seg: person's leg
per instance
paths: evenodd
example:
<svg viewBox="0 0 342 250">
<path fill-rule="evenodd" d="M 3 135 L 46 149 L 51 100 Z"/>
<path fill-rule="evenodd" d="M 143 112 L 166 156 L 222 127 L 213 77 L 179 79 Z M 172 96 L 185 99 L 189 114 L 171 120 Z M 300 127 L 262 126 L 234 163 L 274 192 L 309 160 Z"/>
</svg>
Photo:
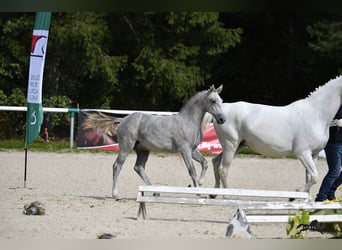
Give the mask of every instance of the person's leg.
<svg viewBox="0 0 342 250">
<path fill-rule="evenodd" d="M 331 188 L 328 193 L 328 199 L 331 200 L 335 200 L 336 198 L 335 193 L 337 189 L 341 184 L 342 186 L 342 172 L 341 170 L 340 174 L 333 184 Z"/>
<path fill-rule="evenodd" d="M 323 180 L 320 188 L 316 198 L 316 201 L 323 201 L 329 198 L 334 198 L 332 197 L 328 197 L 328 194 L 332 195 L 331 194 L 331 190 L 336 180 L 339 176 L 341 171 L 341 160 L 342 146 L 340 145 L 332 144 L 328 144 L 325 149 L 326 158 L 329 170 Z"/>
<path fill-rule="evenodd" d="M 331 188 L 328 193 L 328 199 L 331 200 L 335 200 L 336 198 L 335 193 L 337 189 L 342 183 L 342 145 L 338 145 L 338 146 L 337 150 L 340 156 L 340 161 L 341 159 L 340 166 L 340 170 L 339 175 L 335 180 L 331 187 Z"/>
</svg>

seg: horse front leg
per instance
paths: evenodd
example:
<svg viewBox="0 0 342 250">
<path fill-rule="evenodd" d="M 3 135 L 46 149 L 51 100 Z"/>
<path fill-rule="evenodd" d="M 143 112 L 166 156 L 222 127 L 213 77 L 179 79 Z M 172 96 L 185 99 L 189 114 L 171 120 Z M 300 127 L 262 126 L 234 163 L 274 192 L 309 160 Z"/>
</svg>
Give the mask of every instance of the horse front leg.
<svg viewBox="0 0 342 250">
<path fill-rule="evenodd" d="M 222 142 L 223 150 L 223 151 L 214 158 L 212 160 L 214 170 L 215 180 L 215 188 L 219 188 L 220 186 L 220 180 L 222 183 L 224 188 L 228 188 L 228 174 L 229 168 L 232 162 L 233 158 L 241 149 L 245 147 L 246 146 L 241 143 L 238 147 L 236 143 L 227 142 Z"/>
<path fill-rule="evenodd" d="M 213 165 L 214 169 L 215 181 L 215 188 L 220 188 L 220 182 L 222 182 L 223 186 L 223 188 L 228 188 L 228 176 L 229 168 L 231 164 L 234 154 L 229 153 L 232 151 L 225 151 L 225 150 L 222 152 L 214 158 L 212 160 Z M 210 195 L 210 198 L 216 198 L 216 195 Z"/>
<path fill-rule="evenodd" d="M 228 177 L 229 169 L 231 165 L 234 155 L 234 153 L 230 151 L 224 151 L 222 157 L 222 162 L 220 166 L 219 165 L 218 170 L 220 177 L 220 179 L 224 188 L 228 188 Z"/>
<path fill-rule="evenodd" d="M 215 186 L 213 187 L 217 188 L 220 188 L 220 175 L 219 170 L 218 170 L 222 160 L 222 151 L 221 153 L 217 155 L 217 156 L 212 159 L 213 168 L 214 172 L 215 182 Z"/>
<path fill-rule="evenodd" d="M 182 156 L 189 173 L 192 179 L 194 187 L 198 187 L 199 186 L 198 182 L 197 175 L 194 165 L 192 161 L 192 153 L 189 149 L 185 149 L 181 151 Z"/>
<path fill-rule="evenodd" d="M 192 153 L 192 159 L 200 163 L 202 168 L 200 176 L 198 180 L 198 184 L 201 185 L 204 183 L 204 180 L 206 172 L 208 168 L 208 164 L 206 159 L 205 159 L 197 147 Z"/>
<path fill-rule="evenodd" d="M 215 184 L 214 188 L 220 188 L 220 177 L 219 168 L 221 163 L 222 157 L 222 152 L 215 157 L 212 160 L 213 167 L 215 180 Z M 210 198 L 215 199 L 217 195 L 210 195 Z"/>
</svg>

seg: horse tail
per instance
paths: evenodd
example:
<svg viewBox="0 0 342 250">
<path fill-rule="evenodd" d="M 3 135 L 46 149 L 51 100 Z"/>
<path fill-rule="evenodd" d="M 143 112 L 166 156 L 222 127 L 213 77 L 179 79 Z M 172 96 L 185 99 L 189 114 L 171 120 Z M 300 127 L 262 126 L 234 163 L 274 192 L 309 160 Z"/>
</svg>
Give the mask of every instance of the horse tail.
<svg viewBox="0 0 342 250">
<path fill-rule="evenodd" d="M 213 119 L 212 115 L 210 113 L 206 112 L 204 115 L 204 116 L 201 123 L 201 129 L 202 133 L 203 133 L 207 126 L 208 125 L 211 123 L 212 123 Z"/>
<path fill-rule="evenodd" d="M 99 112 L 100 113 L 96 113 L 88 114 L 84 121 L 83 120 L 82 127 L 83 129 L 96 128 L 101 129 L 102 131 L 110 136 L 115 136 L 117 131 L 117 128 L 120 122 L 118 119 L 112 117 Z"/>
</svg>

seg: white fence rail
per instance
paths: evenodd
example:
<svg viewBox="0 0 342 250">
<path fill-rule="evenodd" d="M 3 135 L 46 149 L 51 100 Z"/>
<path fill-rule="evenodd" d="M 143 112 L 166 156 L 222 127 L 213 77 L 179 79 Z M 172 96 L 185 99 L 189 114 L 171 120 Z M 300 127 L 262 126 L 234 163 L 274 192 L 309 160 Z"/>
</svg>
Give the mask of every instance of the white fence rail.
<svg viewBox="0 0 342 250">
<path fill-rule="evenodd" d="M 295 214 L 289 211 L 325 209 L 342 209 L 342 203 L 338 202 L 331 203 L 321 202 L 308 202 L 309 194 L 306 192 L 298 192 L 271 190 L 260 190 L 238 189 L 181 187 L 169 186 L 153 186 L 141 185 L 138 189 L 138 195 L 136 200 L 139 204 L 137 219 L 142 215 L 143 219 L 147 218 L 146 206 L 145 203 L 187 204 L 192 205 L 204 205 L 227 206 L 233 206 L 252 213 L 248 213 L 246 217 L 248 222 L 288 222 L 289 218 Z M 342 214 L 336 214 L 334 215 L 313 215 L 309 217 L 311 221 L 316 219 L 321 222 L 342 222 Z M 208 195 L 222 196 L 215 199 L 210 199 L 202 195 L 210 196 Z M 294 198 L 302 201 L 289 202 L 288 198 Z M 255 211 L 262 211 L 263 213 L 255 215 Z M 277 214 L 271 214 L 273 210 Z M 241 199 L 246 197 L 250 197 L 247 199 Z M 282 200 L 286 198 L 287 201 Z M 157 193 L 158 195 L 153 195 Z"/>
<path fill-rule="evenodd" d="M 70 135 L 69 142 L 70 148 L 73 148 L 74 134 L 74 121 L 75 113 L 77 113 L 81 110 L 78 108 L 59 108 L 47 107 L 43 107 L 43 112 L 67 113 L 70 113 Z M 111 113 L 118 114 L 122 114 L 126 115 L 130 114 L 134 112 L 141 112 L 149 114 L 164 115 L 170 115 L 177 114 L 177 112 L 170 112 L 148 111 L 129 110 L 125 110 L 95 109 L 82 109 L 82 111 L 94 111 Z M 27 107 L 25 106 L 0 106 L 0 111 L 12 111 L 25 112 L 27 111 Z"/>
</svg>

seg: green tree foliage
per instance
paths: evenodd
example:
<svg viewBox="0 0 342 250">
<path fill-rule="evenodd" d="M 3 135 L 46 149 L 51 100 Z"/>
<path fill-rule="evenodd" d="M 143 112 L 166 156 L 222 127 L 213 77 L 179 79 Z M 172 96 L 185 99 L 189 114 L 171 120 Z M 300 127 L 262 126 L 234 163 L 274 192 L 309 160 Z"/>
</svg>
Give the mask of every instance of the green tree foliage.
<svg viewBox="0 0 342 250">
<path fill-rule="evenodd" d="M 228 13 L 206 12 L 150 12 L 110 13 L 76 12 L 74 13 L 53 13 L 51 21 L 45 66 L 43 90 L 43 105 L 53 105 L 57 107 L 75 107 L 78 103 L 80 108 L 99 108 L 178 111 L 187 99 L 197 91 L 202 90 L 212 84 L 224 84 L 222 95 L 224 101 L 236 101 L 241 100 L 274 105 L 284 105 L 290 102 L 304 97 L 316 87 L 341 73 L 341 15 L 335 14 L 305 13 Z M 20 95 L 25 99 L 28 79 L 29 57 L 35 13 L 0 13 L 0 105 L 20 105 L 21 101 Z M 56 135 L 68 134 L 67 114 L 59 116 L 52 114 L 46 115 L 45 125 L 49 124 Z M 17 113 L 10 116 L 0 112 L 1 127 L 16 124 L 22 127 Z M 10 131 L 0 130 L 4 134 L 24 135 L 24 129 L 15 130 L 9 127 Z M 22 119 L 25 123 L 25 114 Z M 21 90 L 21 95 L 16 89 Z"/>
<path fill-rule="evenodd" d="M 17 137 L 23 134 L 23 131 L 25 131 L 26 113 L 22 112 L 0 112 L 0 139 L 7 139 L 13 137 Z M 26 97 L 22 89 L 14 88 L 8 97 L 7 97 L 1 89 L 0 92 L 0 105 L 7 106 L 26 106 Z"/>
<path fill-rule="evenodd" d="M 184 101 L 198 90 L 207 87 L 206 82 L 212 73 L 212 67 L 208 62 L 213 58 L 239 43 L 242 30 L 238 28 L 226 29 L 219 20 L 219 13 L 172 13 L 167 12 L 151 13 L 99 13 L 79 12 L 77 13 L 53 13 L 51 21 L 45 66 L 43 89 L 43 106 L 49 105 L 69 107 L 78 104 L 80 108 L 152 109 L 161 110 L 179 110 Z M 25 93 L 27 86 L 27 82 L 29 63 L 29 54 L 35 13 L 0 13 L 0 43 L 2 50 L 0 54 L 0 88 L 3 92 L 2 102 L 6 101 L 8 105 L 14 97 L 9 98 L 14 88 L 18 88 Z M 62 117 L 66 115 L 49 114 L 45 116 L 45 125 L 49 124 L 55 131 L 63 126 Z M 63 101 L 59 97 L 68 98 L 68 101 Z M 18 105 L 22 102 L 18 102 L 10 105 Z"/>
<path fill-rule="evenodd" d="M 339 68 L 340 73 L 342 73 L 341 63 L 342 61 L 342 21 L 333 21 L 323 20 L 308 26 L 307 30 L 312 40 L 309 44 L 310 48 L 320 53 L 325 57 L 332 59 L 336 61 L 340 67 Z"/>
<path fill-rule="evenodd" d="M 110 103 L 113 97 L 113 93 L 118 87 L 119 82 L 118 73 L 125 67 L 127 59 L 127 55 L 114 55 L 110 53 L 110 45 L 111 35 L 103 14 L 95 13 L 57 13 L 53 15 L 50 30 L 50 38 L 48 46 L 46 73 L 46 82 L 44 92 L 53 95 L 66 95 L 74 101 L 82 104 L 82 107 L 95 108 L 110 108 Z"/>
<path fill-rule="evenodd" d="M 32 31 L 34 16 L 31 14 L 17 13 L 15 14 L 0 14 L 0 46 L 1 50 L 0 55 L 0 89 L 3 90 L 6 95 L 10 95 L 11 91 L 15 88 L 20 88 L 24 90 L 27 83 L 26 79 L 27 79 L 30 45 L 32 37 Z"/>
<path fill-rule="evenodd" d="M 197 89 L 205 87 L 205 83 L 211 75 L 210 68 L 207 64 L 211 57 L 227 51 L 227 49 L 234 46 L 239 43 L 242 30 L 238 28 L 234 29 L 225 29 L 222 24 L 218 20 L 219 16 L 218 13 L 145 13 L 143 28 L 144 32 L 141 36 L 141 44 L 139 53 L 134 60 L 133 65 L 135 72 L 135 78 L 139 85 L 145 86 L 143 90 L 152 101 L 152 108 L 177 110 L 182 102 L 190 97 Z"/>
<path fill-rule="evenodd" d="M 221 13 L 221 21 L 227 25 L 235 25 L 242 28 L 244 32 L 239 45 L 226 53 L 219 55 L 215 63 L 216 70 L 211 82 L 220 82 L 224 84 L 222 95 L 226 101 L 246 101 L 274 105 L 286 105 L 294 101 L 305 97 L 318 86 L 337 76 L 340 65 L 328 55 L 324 57 L 310 47 L 308 43 L 313 42 L 307 31 L 307 27 L 323 20 L 335 21 L 341 19 L 341 15 L 318 13 Z"/>
<path fill-rule="evenodd" d="M 68 131 L 67 128 L 70 127 L 70 114 L 68 113 L 59 113 L 45 112 L 44 115 L 44 122 L 42 126 L 45 128 L 45 127 L 49 129 L 49 135 L 52 136 L 56 136 L 61 137 L 65 136 L 65 132 Z M 49 98 L 45 98 L 43 101 L 43 106 L 46 107 L 52 107 L 61 108 L 70 107 L 72 103 L 72 102 L 69 97 L 65 96 L 59 96 L 55 95 L 57 96 L 52 96 Z"/>
<path fill-rule="evenodd" d="M 2 89 L 1 91 L 0 89 L 0 105 L 3 106 L 7 105 L 7 97 Z"/>
</svg>

